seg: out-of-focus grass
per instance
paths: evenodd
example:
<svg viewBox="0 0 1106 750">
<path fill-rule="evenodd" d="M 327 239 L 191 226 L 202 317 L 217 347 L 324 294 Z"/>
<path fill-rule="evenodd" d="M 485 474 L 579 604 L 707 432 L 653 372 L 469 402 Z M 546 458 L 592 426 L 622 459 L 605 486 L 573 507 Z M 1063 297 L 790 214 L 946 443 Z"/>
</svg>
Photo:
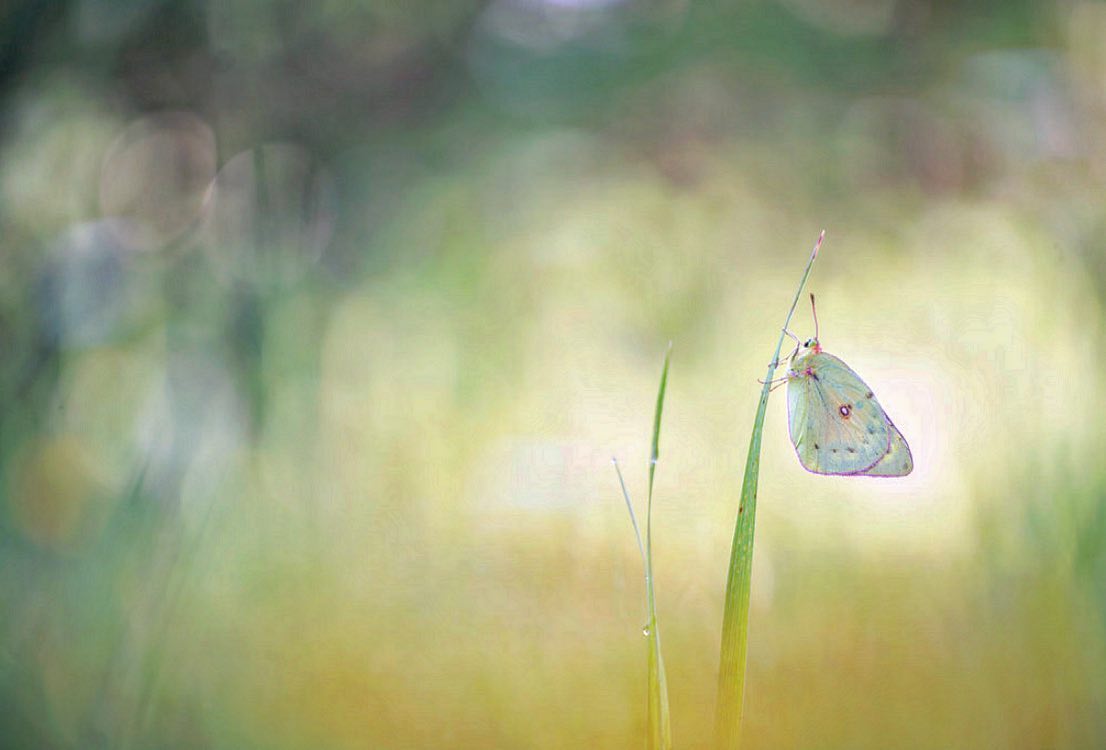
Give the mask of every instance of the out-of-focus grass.
<svg viewBox="0 0 1106 750">
<path fill-rule="evenodd" d="M 680 342 L 680 374 L 667 391 L 665 471 L 657 474 L 657 589 L 664 592 L 666 670 L 680 746 L 710 747 L 724 572 L 746 428 L 779 311 L 746 303 L 793 292 L 792 252 L 825 222 L 835 231 L 816 278 L 823 343 L 863 373 L 912 445 L 917 469 L 901 482 L 866 483 L 809 476 L 796 465 L 780 400 L 767 413 L 758 519 L 744 739 L 747 748 L 1101 747 L 1106 736 L 1103 469 L 1103 263 L 1101 6 L 1085 2 L 976 17 L 954 9 L 859 17 L 844 6 L 788 2 L 765 10 L 670 4 L 625 22 L 627 4 L 588 9 L 546 3 L 539 28 L 500 14 L 512 3 L 466 4 L 415 19 L 393 3 L 345 16 L 340 3 L 309 11 L 302 36 L 262 10 L 165 23 L 187 54 L 172 57 L 146 45 L 157 14 L 76 20 L 26 44 L 20 76 L 5 78 L 0 192 L 0 734 L 12 747 L 624 747 L 642 735 L 639 563 L 620 507 L 610 501 L 609 453 L 646 461 L 648 424 L 640 408 L 656 391 L 653 355 L 670 338 Z M 268 193 L 289 210 L 267 218 L 224 168 L 277 141 L 287 165 Z M 239 242 L 259 217 L 285 249 L 307 246 L 272 279 Z M 208 213 L 203 199 L 217 172 L 229 190 L 229 214 Z M 146 118 L 167 107 L 187 117 Z"/>
<path fill-rule="evenodd" d="M 364 743 L 619 746 L 642 731 L 640 656 L 637 566 L 621 514 L 608 505 L 607 445 L 644 456 L 639 400 L 649 397 L 648 361 L 634 343 L 635 318 L 617 314 L 621 290 L 599 255 L 579 260 L 584 290 L 564 272 L 529 262 L 530 273 L 478 268 L 479 284 L 502 278 L 535 290 L 534 274 L 545 274 L 543 296 L 486 301 L 461 294 L 461 281 L 378 296 L 372 283 L 337 307 L 325 322 L 319 366 L 306 366 L 298 332 L 318 325 L 309 297 L 290 298 L 273 312 L 262 370 L 272 408 L 254 445 L 217 417 L 239 401 L 213 391 L 207 453 L 188 468 L 176 504 L 146 489 L 139 511 L 96 499 L 110 461 L 93 459 L 86 479 L 66 453 L 27 443 L 9 470 L 9 545 L 4 548 L 8 693 L 41 738 L 78 746 L 91 730 L 222 746 L 359 746 Z M 934 261 L 929 231 L 897 240 L 915 256 L 882 266 L 872 261 L 873 238 L 854 237 L 855 266 L 825 257 L 819 282 L 827 341 L 869 375 L 917 451 L 918 475 L 895 487 L 820 482 L 799 472 L 783 431 L 784 413 L 770 410 L 764 462 L 781 485 L 762 490 L 750 647 L 747 741 L 751 747 L 805 746 L 814 735 L 840 747 L 1005 744 L 1091 746 L 1101 734 L 1101 539 L 1089 533 L 1099 500 L 1095 454 L 1102 389 L 1093 368 L 1054 367 L 1094 355 L 1090 289 L 1070 268 L 1032 260 L 1042 249 L 1020 239 L 989 255 L 985 237 L 1008 226 L 990 210 L 951 211 L 942 240 L 972 256 Z M 658 586 L 671 600 L 666 639 L 673 719 L 690 746 L 708 745 L 729 514 L 715 488 L 735 485 L 740 445 L 735 415 L 754 406 L 732 382 L 760 375 L 767 319 L 751 330 L 723 324 L 750 314 L 732 304 L 753 281 L 687 255 L 696 272 L 729 290 L 694 319 L 685 374 L 670 387 L 668 471 L 658 476 L 658 518 L 667 543 L 658 550 Z M 56 428 L 78 452 L 126 451 L 95 435 L 104 418 L 77 419 L 77 404 L 130 403 L 93 376 L 91 353 L 73 357 L 66 371 L 81 394 Z M 47 546 L 22 510 L 43 471 L 78 487 L 49 497 L 91 520 Z M 749 256 L 743 268 L 777 297 L 792 283 L 772 263 Z M 495 309 L 514 304 L 522 313 L 494 331 L 515 354 L 512 367 L 488 343 Z M 158 370 L 157 349 L 137 340 L 112 347 L 122 355 Z M 647 221 L 656 203 L 623 198 L 622 213 Z M 499 262 L 521 271 L 528 263 L 510 255 Z"/>
</svg>

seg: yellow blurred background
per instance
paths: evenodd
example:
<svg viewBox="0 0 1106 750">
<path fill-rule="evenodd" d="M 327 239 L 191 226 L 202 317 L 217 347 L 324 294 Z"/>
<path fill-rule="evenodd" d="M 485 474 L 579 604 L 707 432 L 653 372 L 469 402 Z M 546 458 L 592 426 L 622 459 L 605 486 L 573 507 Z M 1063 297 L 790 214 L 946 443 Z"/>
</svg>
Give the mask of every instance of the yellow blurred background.
<svg viewBox="0 0 1106 750">
<path fill-rule="evenodd" d="M 904 479 L 825 478 L 803 472 L 788 441 L 782 390 L 769 402 L 754 560 L 745 748 L 1100 748 L 1106 746 L 1106 403 L 1106 4 L 1073 0 L 984 2 L 962 7 L 929 0 L 515 0 L 262 2 L 18 0 L 0 13 L 0 747 L 11 748 L 628 748 L 645 742 L 646 650 L 641 562 L 609 458 L 618 455 L 641 513 L 652 411 L 665 343 L 674 342 L 654 509 L 656 583 L 676 747 L 710 747 L 725 575 L 743 464 L 761 378 L 810 247 L 823 226 L 829 232 L 808 286 L 818 297 L 822 344 L 862 374 L 912 446 L 916 470 Z M 792 328 L 812 334 L 810 311 L 800 306 Z"/>
</svg>

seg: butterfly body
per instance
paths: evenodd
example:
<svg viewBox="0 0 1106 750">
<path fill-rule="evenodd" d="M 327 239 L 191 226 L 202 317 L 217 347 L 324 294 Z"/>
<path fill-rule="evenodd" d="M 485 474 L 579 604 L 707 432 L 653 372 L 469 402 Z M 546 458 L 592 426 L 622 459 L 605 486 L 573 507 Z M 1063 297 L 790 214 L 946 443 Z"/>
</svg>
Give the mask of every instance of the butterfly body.
<svg viewBox="0 0 1106 750">
<path fill-rule="evenodd" d="M 811 339 L 798 347 L 791 359 L 787 380 L 790 437 L 802 465 L 809 471 L 820 474 L 878 476 L 905 476 L 913 470 L 912 456 L 906 441 L 888 417 L 871 390 L 857 374 L 840 359 L 823 351 L 817 339 Z"/>
</svg>

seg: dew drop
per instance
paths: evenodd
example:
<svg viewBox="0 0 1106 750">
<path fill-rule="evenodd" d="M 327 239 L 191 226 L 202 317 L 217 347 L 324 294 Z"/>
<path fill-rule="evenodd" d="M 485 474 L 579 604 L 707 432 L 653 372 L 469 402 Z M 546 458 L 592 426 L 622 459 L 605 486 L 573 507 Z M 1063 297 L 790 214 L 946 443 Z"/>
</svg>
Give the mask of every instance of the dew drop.
<svg viewBox="0 0 1106 750">
<path fill-rule="evenodd" d="M 648 624 L 646 624 L 642 626 L 642 634 L 647 637 L 652 633 Z"/>
</svg>

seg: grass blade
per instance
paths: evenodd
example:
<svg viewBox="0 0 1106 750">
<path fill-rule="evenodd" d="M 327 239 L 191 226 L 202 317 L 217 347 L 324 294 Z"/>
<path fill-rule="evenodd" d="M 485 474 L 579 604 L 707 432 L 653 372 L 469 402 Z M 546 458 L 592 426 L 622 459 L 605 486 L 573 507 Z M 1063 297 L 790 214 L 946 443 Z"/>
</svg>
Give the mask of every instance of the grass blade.
<svg viewBox="0 0 1106 750">
<path fill-rule="evenodd" d="M 755 418 L 747 456 L 729 566 L 725 596 L 715 726 L 716 746 L 724 750 L 731 750 L 739 746 L 744 694 L 751 576 L 756 504 L 762 436 L 772 377 L 778 365 L 785 334 L 825 235 L 823 230 L 814 246 L 782 328 L 773 358 L 769 364 Z"/>
<path fill-rule="evenodd" d="M 632 505 L 617 459 L 612 458 L 627 507 L 642 560 L 645 581 L 647 620 L 643 630 L 648 640 L 648 723 L 647 746 L 648 750 L 671 750 L 671 729 L 667 686 L 656 613 L 656 607 L 653 577 L 651 543 L 651 512 L 655 469 L 659 453 L 659 437 L 671 350 L 671 342 L 665 355 L 654 415 L 650 457 L 646 525 L 646 541 L 644 546 Z"/>
<path fill-rule="evenodd" d="M 646 523 L 645 568 L 648 619 L 646 630 L 649 643 L 649 699 L 648 703 L 649 733 L 647 748 L 665 750 L 671 748 L 671 730 L 667 686 L 656 613 L 656 605 L 653 578 L 651 532 L 651 515 L 655 469 L 659 456 L 659 436 L 672 346 L 670 342 L 665 355 L 655 408 L 649 469 Z"/>
</svg>

